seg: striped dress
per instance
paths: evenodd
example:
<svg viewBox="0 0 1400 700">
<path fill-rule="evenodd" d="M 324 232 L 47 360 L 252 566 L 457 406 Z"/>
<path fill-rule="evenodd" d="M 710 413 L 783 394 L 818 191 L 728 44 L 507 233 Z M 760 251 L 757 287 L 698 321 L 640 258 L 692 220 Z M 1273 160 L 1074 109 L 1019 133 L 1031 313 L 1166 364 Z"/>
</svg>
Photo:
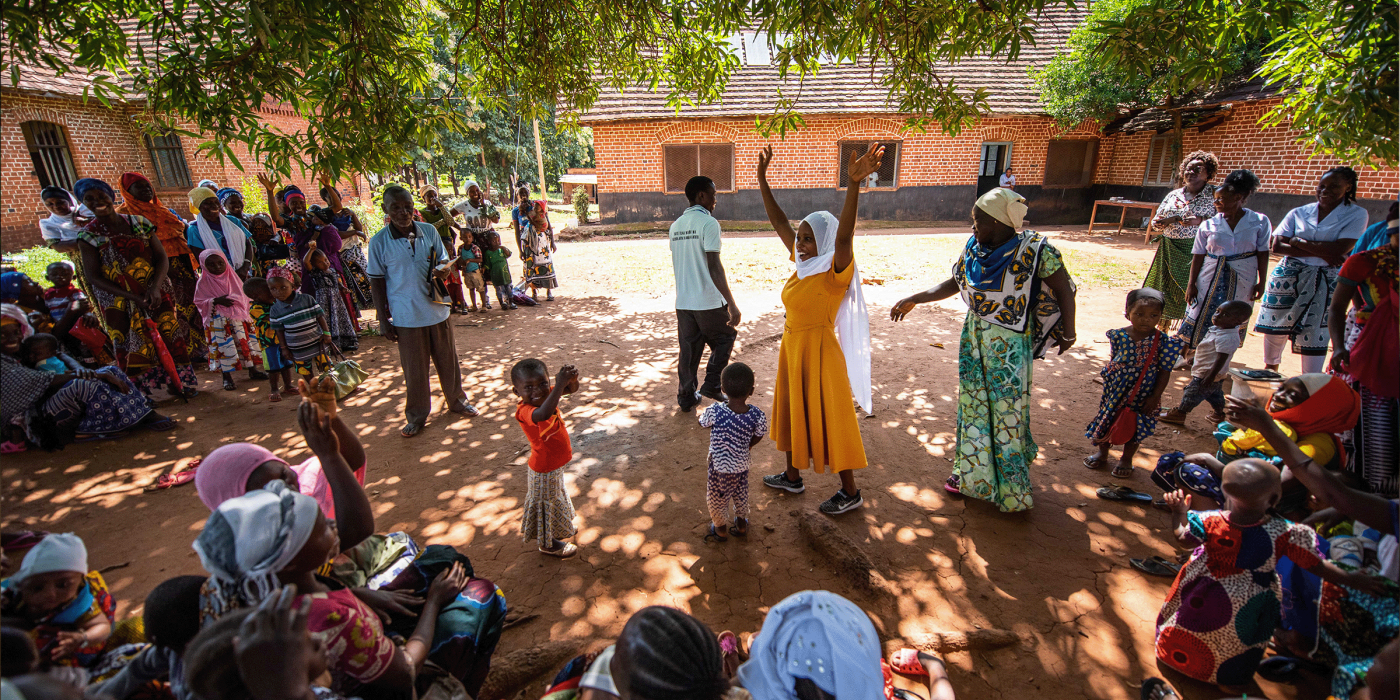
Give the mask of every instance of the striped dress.
<svg viewBox="0 0 1400 700">
<path fill-rule="evenodd" d="M 319 321 L 324 315 L 324 310 L 311 295 L 294 291 L 290 297 L 273 305 L 269 320 L 272 329 L 282 332 L 298 374 L 307 377 L 313 376 L 328 364 L 321 341 L 323 334 Z"/>
</svg>

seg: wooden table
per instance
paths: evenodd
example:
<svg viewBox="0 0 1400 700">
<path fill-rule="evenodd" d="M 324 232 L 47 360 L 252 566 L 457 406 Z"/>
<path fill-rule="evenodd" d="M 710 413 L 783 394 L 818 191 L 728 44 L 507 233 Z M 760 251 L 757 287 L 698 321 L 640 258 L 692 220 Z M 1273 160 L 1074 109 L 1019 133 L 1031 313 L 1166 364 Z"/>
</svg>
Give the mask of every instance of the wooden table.
<svg viewBox="0 0 1400 700">
<path fill-rule="evenodd" d="M 1127 210 L 1132 209 L 1145 209 L 1150 210 L 1149 219 L 1155 216 L 1159 203 L 1124 200 L 1120 201 L 1106 200 L 1095 200 L 1089 228 L 1091 233 L 1094 229 L 1097 211 L 1100 205 L 1109 206 L 1116 206 L 1121 208 L 1120 220 L 1118 224 L 1117 233 L 1121 233 L 1123 229 Z M 1102 224 L 1109 227 L 1113 224 Z"/>
</svg>

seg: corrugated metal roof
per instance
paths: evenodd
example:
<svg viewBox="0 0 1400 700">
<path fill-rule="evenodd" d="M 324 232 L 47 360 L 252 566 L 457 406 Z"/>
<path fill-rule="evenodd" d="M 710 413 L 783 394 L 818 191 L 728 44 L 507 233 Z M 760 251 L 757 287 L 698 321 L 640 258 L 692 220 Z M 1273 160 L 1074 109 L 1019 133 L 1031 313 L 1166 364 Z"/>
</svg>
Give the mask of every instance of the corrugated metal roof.
<svg viewBox="0 0 1400 700">
<path fill-rule="evenodd" d="M 642 119 L 735 117 L 774 113 L 781 88 L 785 96 L 796 98 L 795 109 L 802 114 L 873 113 L 897 113 L 897 103 L 890 101 L 887 89 L 880 84 L 885 72 L 879 67 L 848 65 L 825 66 L 799 86 L 797 79 L 780 79 L 777 68 L 770 65 L 749 65 L 733 73 L 722 98 L 716 103 L 683 107 L 678 110 L 666 104 L 666 92 L 639 87 L 623 92 L 605 88 L 595 104 L 579 117 L 582 122 L 595 122 Z M 1088 12 L 1087 4 L 1076 10 L 1050 10 L 1039 16 L 1035 46 L 1024 46 L 1017 60 L 979 58 L 929 68 L 945 80 L 950 80 L 964 90 L 986 89 L 990 111 L 1001 114 L 1040 114 L 1045 113 L 1027 69 L 1042 66 L 1062 50 L 1072 29 L 1080 24 Z"/>
</svg>

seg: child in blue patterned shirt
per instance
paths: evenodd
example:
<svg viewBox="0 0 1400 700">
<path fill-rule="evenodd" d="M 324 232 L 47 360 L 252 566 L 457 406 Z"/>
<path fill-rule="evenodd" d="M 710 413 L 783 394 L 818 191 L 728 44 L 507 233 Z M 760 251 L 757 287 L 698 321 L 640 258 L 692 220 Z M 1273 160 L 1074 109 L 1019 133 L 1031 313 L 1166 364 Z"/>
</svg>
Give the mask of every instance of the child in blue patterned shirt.
<svg viewBox="0 0 1400 700">
<path fill-rule="evenodd" d="M 721 386 L 728 400 L 711 404 L 699 416 L 699 425 L 711 429 L 707 474 L 707 503 L 712 520 L 704 541 L 727 541 L 730 532 L 739 537 L 747 536 L 749 524 L 748 481 L 751 449 L 768 433 L 768 419 L 761 409 L 748 405 L 747 400 L 754 392 L 754 373 L 746 364 L 736 362 L 726 366 L 721 376 Z M 729 517 L 731 505 L 733 513 L 732 529 Z"/>
</svg>

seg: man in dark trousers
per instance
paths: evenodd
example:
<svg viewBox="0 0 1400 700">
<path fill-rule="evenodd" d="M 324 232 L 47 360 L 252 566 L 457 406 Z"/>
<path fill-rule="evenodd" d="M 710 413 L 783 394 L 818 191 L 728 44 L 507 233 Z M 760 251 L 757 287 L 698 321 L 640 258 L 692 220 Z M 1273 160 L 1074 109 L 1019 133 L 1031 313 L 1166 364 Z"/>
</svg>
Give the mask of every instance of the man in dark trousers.
<svg viewBox="0 0 1400 700">
<path fill-rule="evenodd" d="M 709 177 L 695 176 L 688 181 L 685 192 L 690 205 L 670 228 L 669 236 L 676 287 L 676 308 L 680 349 L 678 405 L 683 412 L 689 412 L 699 403 L 702 396 L 718 401 L 726 400 L 721 391 L 720 376 L 729 361 L 741 316 L 730 292 L 720 258 L 721 232 L 719 223 L 712 215 L 717 199 L 714 183 Z M 711 350 L 704 381 L 697 387 L 700 358 L 707 344 Z"/>
</svg>

